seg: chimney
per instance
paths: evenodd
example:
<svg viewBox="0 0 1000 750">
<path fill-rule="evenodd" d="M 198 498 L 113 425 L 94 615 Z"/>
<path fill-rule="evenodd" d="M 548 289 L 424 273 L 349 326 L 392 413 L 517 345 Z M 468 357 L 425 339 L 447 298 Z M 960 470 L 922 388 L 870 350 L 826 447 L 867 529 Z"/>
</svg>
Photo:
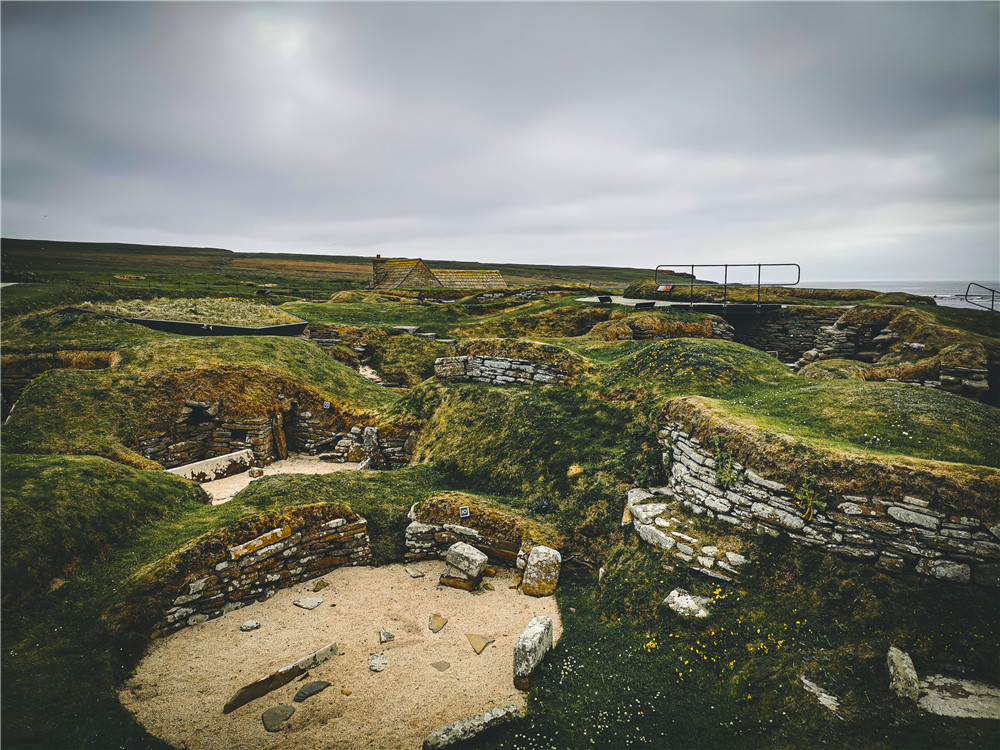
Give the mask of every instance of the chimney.
<svg viewBox="0 0 1000 750">
<path fill-rule="evenodd" d="M 387 274 L 385 267 L 386 261 L 382 259 L 380 254 L 377 254 L 373 260 L 372 265 L 372 281 L 371 288 L 373 289 L 378 287 L 384 280 Z"/>
</svg>

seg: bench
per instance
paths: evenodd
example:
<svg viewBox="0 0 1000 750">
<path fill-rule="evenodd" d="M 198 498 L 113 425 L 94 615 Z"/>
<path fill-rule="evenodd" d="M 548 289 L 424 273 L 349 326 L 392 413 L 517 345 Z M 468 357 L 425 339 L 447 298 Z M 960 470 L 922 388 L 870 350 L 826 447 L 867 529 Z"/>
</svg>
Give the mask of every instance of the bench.
<svg viewBox="0 0 1000 750">
<path fill-rule="evenodd" d="M 649 301 L 645 302 L 639 302 L 635 303 L 634 308 L 637 309 L 651 309 L 655 307 L 655 301 Z"/>
<path fill-rule="evenodd" d="M 604 304 L 608 304 L 608 305 L 612 304 L 612 300 L 611 296 L 598 296 L 599 303 Z"/>
</svg>

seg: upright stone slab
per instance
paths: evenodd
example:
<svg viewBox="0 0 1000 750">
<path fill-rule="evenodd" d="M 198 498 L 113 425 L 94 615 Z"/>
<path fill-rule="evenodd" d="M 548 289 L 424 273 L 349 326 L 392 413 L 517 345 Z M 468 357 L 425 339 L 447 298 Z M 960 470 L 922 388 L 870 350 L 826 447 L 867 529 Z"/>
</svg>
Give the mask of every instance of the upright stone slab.
<svg viewBox="0 0 1000 750">
<path fill-rule="evenodd" d="M 887 662 L 890 678 L 890 687 L 892 691 L 901 697 L 917 701 L 920 693 L 919 681 L 911 657 L 905 652 L 891 645 L 887 654 Z"/>
<path fill-rule="evenodd" d="M 468 591 L 473 590 L 480 582 L 485 571 L 488 559 L 486 555 L 470 545 L 463 542 L 457 542 L 448 549 L 445 560 L 446 564 L 440 578 L 440 584 Z"/>
<path fill-rule="evenodd" d="M 522 592 L 529 595 L 539 597 L 554 594 L 560 573 L 561 561 L 561 556 L 559 552 L 551 548 L 540 545 L 533 548 L 529 554 L 522 579 Z"/>
<path fill-rule="evenodd" d="M 530 675 L 549 651 L 553 648 L 554 630 L 553 622 L 549 616 L 541 615 L 533 618 L 517 640 L 513 654 L 513 668 L 514 684 L 517 689 L 527 691 L 530 687 Z"/>
</svg>

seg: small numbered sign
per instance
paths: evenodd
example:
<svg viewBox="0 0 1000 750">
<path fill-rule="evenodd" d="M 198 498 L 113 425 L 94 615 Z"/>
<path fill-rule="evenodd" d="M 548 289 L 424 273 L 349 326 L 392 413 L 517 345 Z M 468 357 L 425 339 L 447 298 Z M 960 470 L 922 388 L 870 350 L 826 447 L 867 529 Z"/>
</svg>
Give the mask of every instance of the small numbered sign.
<svg viewBox="0 0 1000 750">
<path fill-rule="evenodd" d="M 461 506 L 459 509 L 460 518 L 466 518 L 470 517 L 470 506 Z"/>
<path fill-rule="evenodd" d="M 331 408 L 331 402 L 327 401 L 323 401 L 323 408 L 327 410 Z"/>
</svg>

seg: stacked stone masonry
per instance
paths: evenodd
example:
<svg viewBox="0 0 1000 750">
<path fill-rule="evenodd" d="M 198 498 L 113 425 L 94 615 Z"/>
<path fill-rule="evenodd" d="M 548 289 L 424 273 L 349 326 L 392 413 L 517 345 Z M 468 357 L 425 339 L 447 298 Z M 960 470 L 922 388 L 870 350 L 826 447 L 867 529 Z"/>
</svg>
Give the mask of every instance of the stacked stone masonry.
<svg viewBox="0 0 1000 750">
<path fill-rule="evenodd" d="M 383 438 L 375 427 L 356 426 L 344 431 L 332 430 L 327 421 L 312 411 L 291 409 L 273 417 L 261 416 L 237 420 L 228 420 L 220 416 L 218 403 L 187 401 L 181 409 L 170 432 L 146 438 L 139 442 L 139 450 L 145 457 L 171 468 L 247 449 L 252 450 L 256 465 L 266 465 L 280 458 L 278 447 L 279 440 L 286 450 L 314 455 L 329 450 L 329 460 L 338 462 L 370 460 L 371 468 L 395 468 L 409 464 L 417 434 L 410 432 L 404 437 Z M 192 422 L 192 414 L 200 420 Z"/>
<path fill-rule="evenodd" d="M 814 348 L 819 334 L 825 327 L 832 326 L 839 318 L 842 311 L 835 308 L 823 308 L 821 313 L 817 308 L 817 314 L 808 316 L 787 313 L 781 310 L 750 316 L 731 316 L 729 321 L 735 327 L 735 341 L 765 351 L 775 351 L 780 362 L 793 363 L 800 359 L 805 351 Z"/>
<path fill-rule="evenodd" d="M 409 511 L 410 523 L 405 532 L 405 543 L 406 547 L 405 560 L 439 559 L 444 560 L 450 547 L 457 542 L 463 542 L 472 546 L 484 553 L 493 562 L 507 565 L 520 562 L 520 568 L 531 550 L 521 538 L 507 537 L 487 534 L 470 526 L 446 523 L 438 524 L 419 522 L 416 516 L 416 504 Z"/>
<path fill-rule="evenodd" d="M 187 583 L 179 590 L 153 633 L 153 637 L 164 636 L 190 625 L 198 624 L 273 596 L 276 590 L 320 576 L 337 567 L 372 564 L 366 520 L 360 516 L 345 517 L 331 507 L 330 517 L 316 521 L 290 522 L 237 545 L 229 546 L 223 556 L 210 560 L 203 569 L 192 572 Z"/>
<path fill-rule="evenodd" d="M 570 378 L 570 374 L 544 364 L 525 360 L 488 357 L 473 355 L 440 358 L 435 361 L 435 375 L 441 379 L 457 381 L 470 381 L 494 385 L 566 383 Z"/>
<path fill-rule="evenodd" d="M 674 499 L 668 487 L 650 489 L 636 488 L 628 492 L 622 524 L 626 529 L 630 523 L 642 540 L 666 552 L 672 560 L 671 565 L 680 565 L 714 579 L 730 582 L 737 578 L 741 567 L 746 564 L 747 559 L 737 551 L 725 548 L 712 539 L 706 539 L 702 533 L 694 530 L 679 502 Z"/>
<path fill-rule="evenodd" d="M 989 587 L 1000 587 L 1000 537 L 976 518 L 970 517 L 927 498 L 901 494 L 897 497 L 882 497 L 842 495 L 807 519 L 792 490 L 734 462 L 731 467 L 738 477 L 725 488 L 717 481 L 713 453 L 675 423 L 659 432 L 665 444 L 664 460 L 670 464 L 669 490 L 692 511 L 746 529 L 774 535 L 785 534 L 798 543 L 871 564 L 893 573 L 915 573 L 957 583 L 974 583 Z"/>
</svg>

